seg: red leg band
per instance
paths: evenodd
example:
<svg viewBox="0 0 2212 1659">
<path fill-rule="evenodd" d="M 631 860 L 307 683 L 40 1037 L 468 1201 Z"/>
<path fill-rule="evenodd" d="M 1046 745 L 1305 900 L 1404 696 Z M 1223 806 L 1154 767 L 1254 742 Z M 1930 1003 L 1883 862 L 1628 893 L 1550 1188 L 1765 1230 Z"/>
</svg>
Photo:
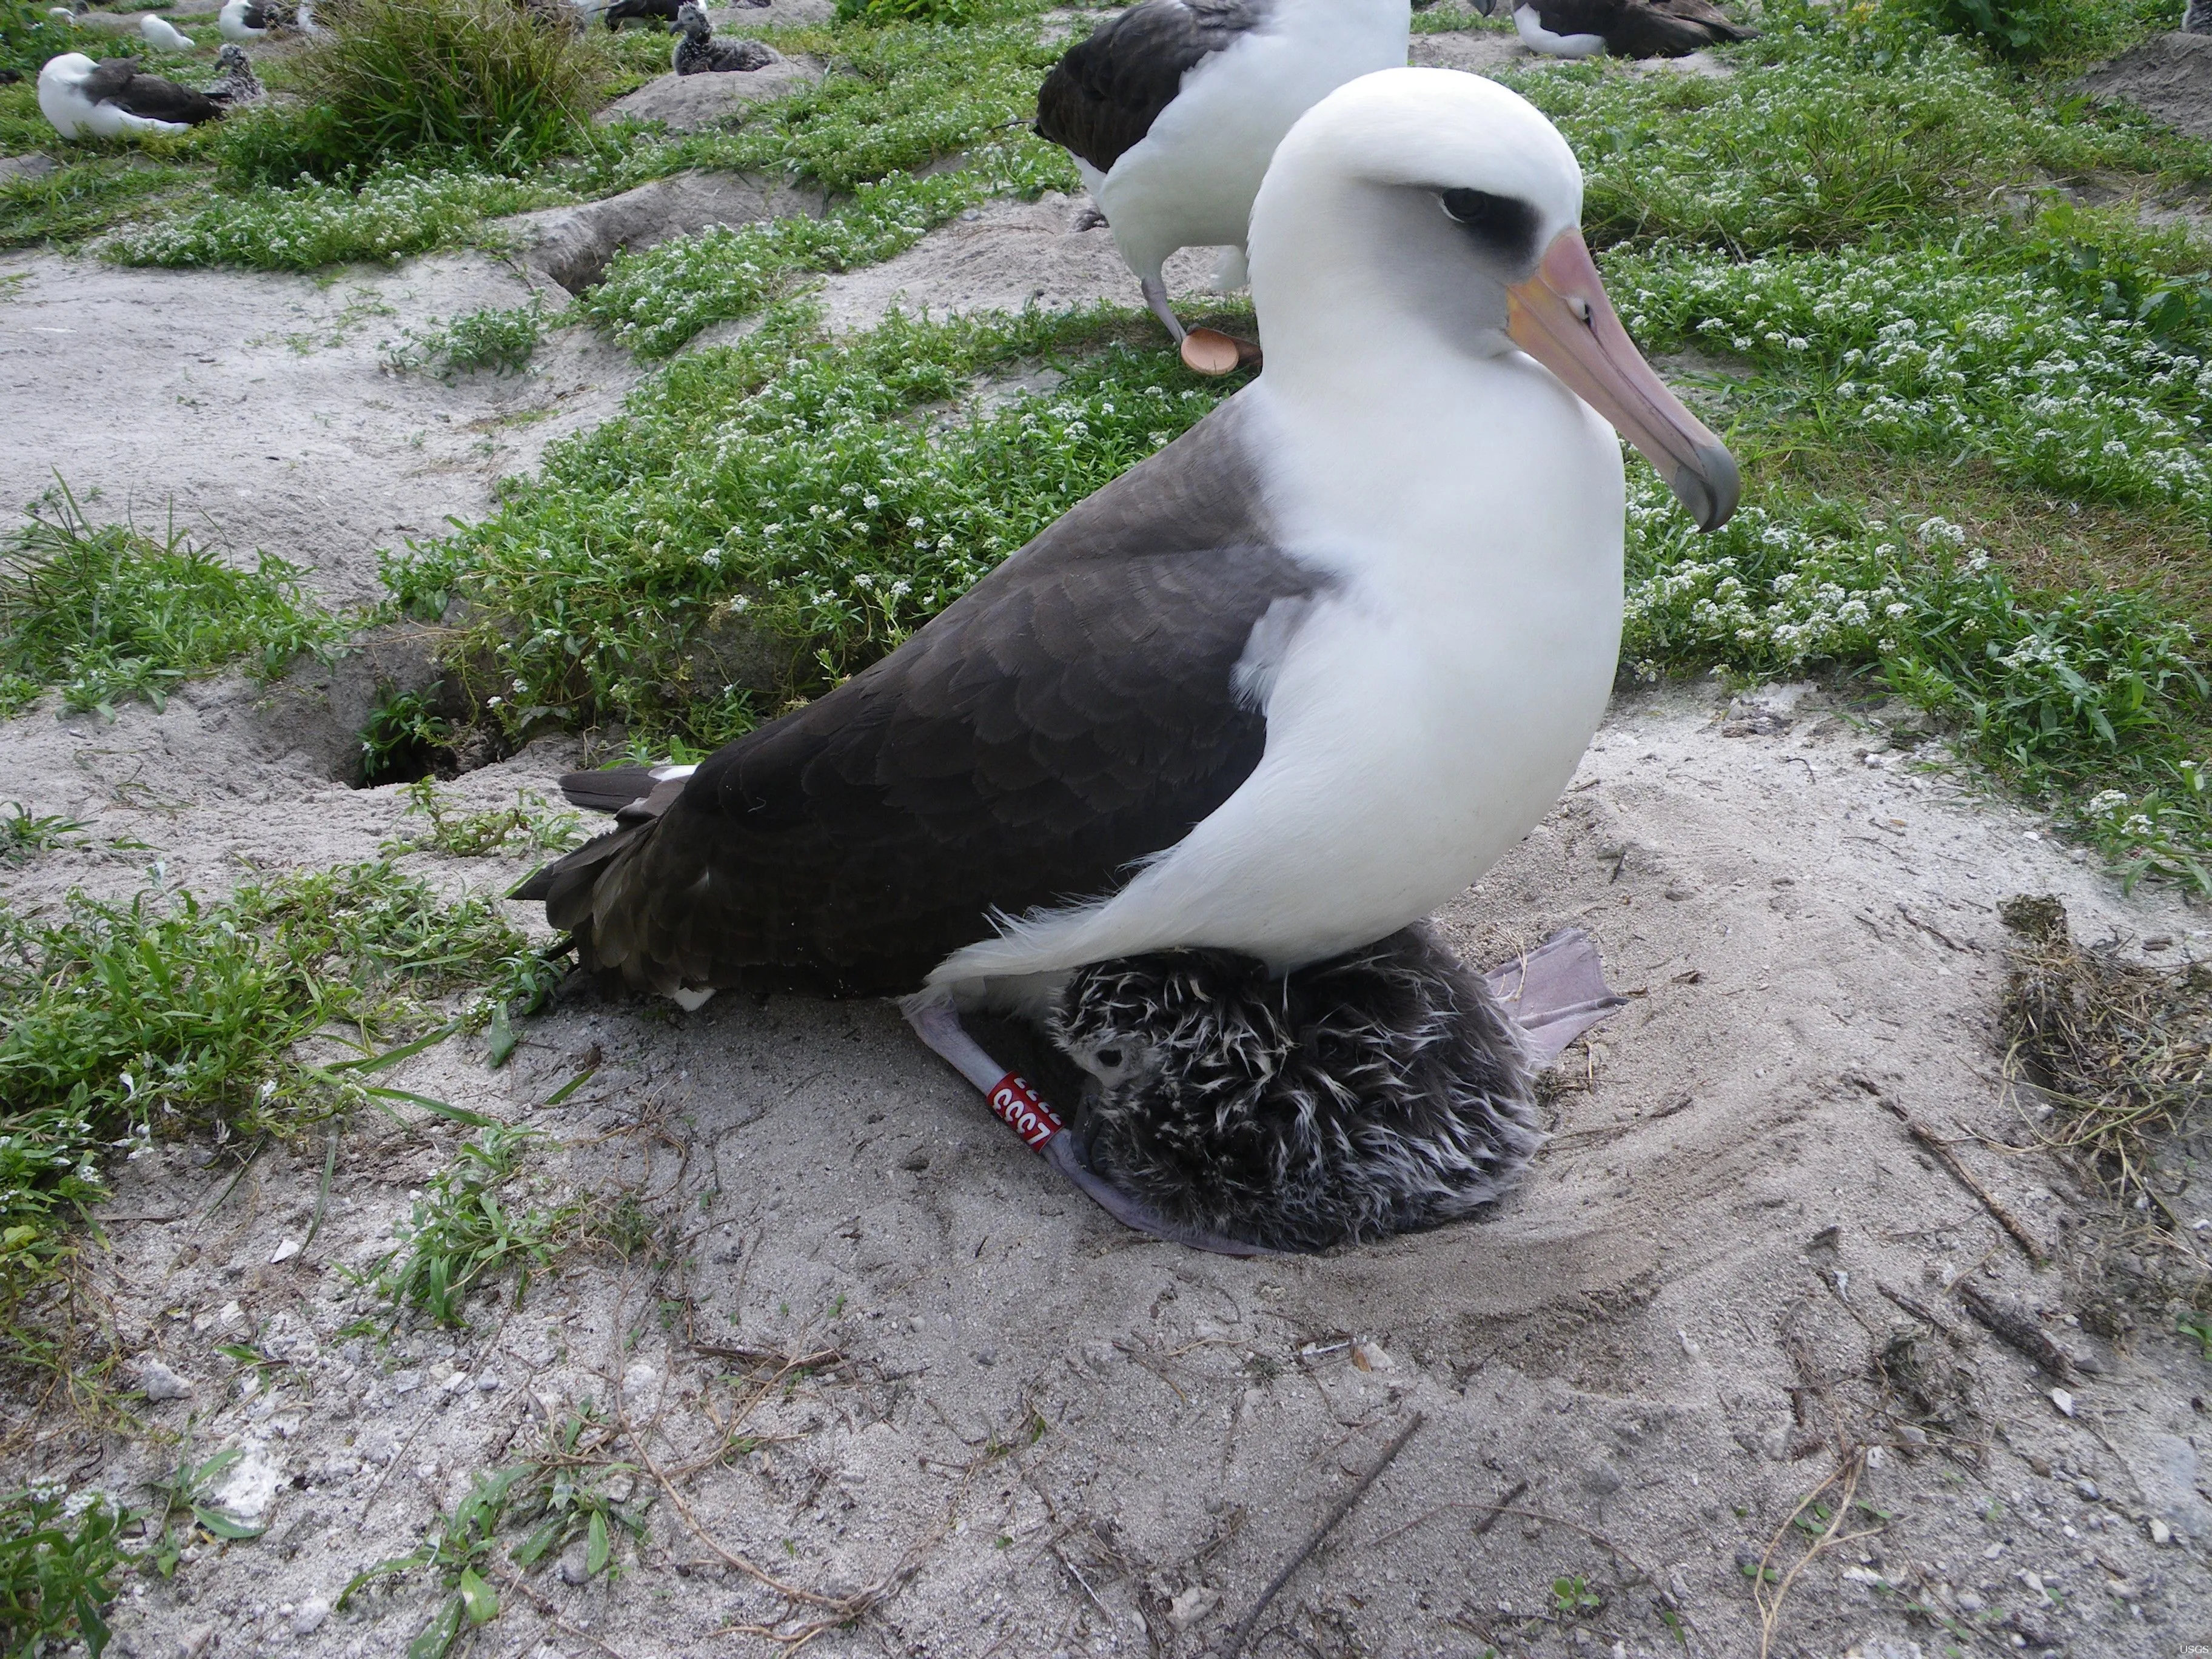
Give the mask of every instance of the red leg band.
<svg viewBox="0 0 2212 1659">
<path fill-rule="evenodd" d="M 1012 1128 L 1032 1150 L 1041 1149 L 1050 1138 L 1065 1127 L 1064 1122 L 1025 1079 L 1010 1072 L 994 1086 L 987 1097 L 992 1110 Z"/>
</svg>

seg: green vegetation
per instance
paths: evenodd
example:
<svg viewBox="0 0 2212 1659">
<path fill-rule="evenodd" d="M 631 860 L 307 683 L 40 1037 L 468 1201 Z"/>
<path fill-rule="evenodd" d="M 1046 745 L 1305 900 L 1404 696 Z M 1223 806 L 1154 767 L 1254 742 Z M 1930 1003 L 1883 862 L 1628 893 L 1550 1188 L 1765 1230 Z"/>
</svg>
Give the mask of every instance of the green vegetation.
<svg viewBox="0 0 2212 1659">
<path fill-rule="evenodd" d="M 520 372 L 527 365 L 544 336 L 543 306 L 534 297 L 529 304 L 508 309 L 488 308 L 465 314 L 420 333 L 409 329 L 401 342 L 386 349 L 385 360 L 398 371 L 426 370 L 449 380 L 465 374 L 488 369 L 501 375 Z"/>
<path fill-rule="evenodd" d="M 1892 687 L 1953 726 L 1964 750 L 2033 796 L 2048 800 L 2070 827 L 2136 878 L 2158 872 L 2212 893 L 2212 801 L 2200 763 L 2208 691 L 2192 631 L 2129 593 L 2021 594 L 1985 552 L 1966 548 L 1960 527 L 1938 516 L 1894 527 L 1837 502 L 1801 499 L 1799 516 L 1751 507 L 1712 538 L 1700 537 L 1656 478 L 1638 469 L 1625 649 L 1645 675 L 1720 662 L 1753 677 L 1784 673 L 1818 661 L 1875 665 Z"/>
<path fill-rule="evenodd" d="M 379 1296 L 392 1304 L 395 1318 L 409 1310 L 421 1311 L 442 1326 L 465 1327 L 465 1304 L 469 1295 L 512 1269 L 517 1274 L 514 1297 L 520 1306 L 532 1271 L 548 1263 L 559 1240 L 575 1232 L 583 1212 L 580 1204 L 518 1212 L 502 1204 L 500 1194 L 518 1176 L 522 1154 L 539 1138 L 534 1132 L 492 1124 L 460 1148 L 459 1162 L 434 1176 L 427 1196 L 416 1202 L 396 1249 L 378 1259 L 365 1275 Z"/>
<path fill-rule="evenodd" d="M 585 838 L 580 815 L 565 809 L 552 808 L 535 792 L 518 790 L 516 804 L 510 808 L 463 812 L 426 777 L 410 785 L 405 816 L 428 817 L 428 830 L 411 841 L 395 844 L 392 850 L 434 850 L 460 857 L 503 856 L 520 857 L 538 852 L 561 852 L 578 845 Z"/>
<path fill-rule="evenodd" d="M 1764 13 L 1765 37 L 1729 52 L 1736 73 L 1726 80 L 1678 74 L 1630 76 L 1603 64 L 1505 72 L 1499 76 L 1551 116 L 1575 144 L 1586 172 L 1585 225 L 1594 242 L 1664 238 L 1700 243 L 1738 256 L 1777 248 L 1838 248 L 1893 232 L 1948 240 L 1957 215 L 1986 214 L 1996 194 L 2049 175 L 2136 174 L 2147 191 L 2167 172 L 2200 177 L 2212 171 L 2212 146 L 2158 133 L 2138 118 L 2069 106 L 2054 112 L 1964 42 L 1908 27 L 1891 9 L 1839 15 L 1780 0 Z"/>
<path fill-rule="evenodd" d="M 59 1650 L 73 1638 L 99 1659 L 111 1638 L 102 1612 L 118 1593 L 118 1578 L 130 1563 L 119 1540 L 125 1516 L 102 1494 L 88 1493 L 72 1498 L 56 1488 L 30 1488 L 0 1498 L 0 1652 L 22 1659 Z"/>
<path fill-rule="evenodd" d="M 550 186 L 483 173 L 394 166 L 374 173 L 357 188 L 306 179 L 289 187 L 264 187 L 236 198 L 221 197 L 209 204 L 118 234 L 104 250 L 122 263 L 181 267 L 221 265 L 307 271 L 344 261 L 389 261 L 459 243 L 474 234 L 484 219 L 569 200 L 568 193 Z"/>
<path fill-rule="evenodd" d="M 513 0 L 327 0 L 318 10 L 322 28 L 292 65 L 302 106 L 295 111 L 272 111 L 263 122 L 283 133 L 263 132 L 255 166 L 265 178 L 307 173 L 320 177 L 349 177 L 380 161 L 424 155 L 447 155 L 494 170 L 520 171 L 573 148 L 583 135 L 611 68 L 595 34 L 548 25 Z"/>
<path fill-rule="evenodd" d="M 0 556 L 0 714 L 15 713 L 49 686 L 59 686 L 70 709 L 95 708 L 112 718 L 118 702 L 142 697 L 159 708 L 179 683 L 243 660 L 263 678 L 274 678 L 301 652 L 326 647 L 346 637 L 349 624 L 317 607 L 300 589 L 300 569 L 264 553 L 250 571 L 226 564 L 171 525 L 159 540 L 126 524 L 93 525 L 64 486 L 54 492 Z"/>
<path fill-rule="evenodd" d="M 428 1567 L 444 1593 L 427 1625 L 405 1650 L 407 1659 L 443 1659 L 468 1632 L 496 1619 L 501 1606 L 495 1579 L 512 1579 L 557 1557 L 577 1537 L 586 1540 L 587 1577 L 617 1573 L 617 1547 L 624 1534 L 642 1541 L 650 1495 L 638 1503 L 617 1500 L 610 1488 L 631 1484 L 637 1471 L 611 1458 L 605 1449 L 611 1436 L 587 1404 L 584 1413 L 569 1415 L 550 1431 L 546 1446 L 524 1462 L 477 1476 L 468 1497 L 442 1520 L 435 1534 L 407 1555 L 380 1562 L 352 1577 L 337 1601 L 340 1610 L 364 1587 Z M 508 1566 L 499 1559 L 501 1531 L 525 1527 L 531 1532 L 507 1552 Z"/>
<path fill-rule="evenodd" d="M 82 837 L 76 833 L 86 828 L 82 823 L 58 815 L 32 816 L 20 802 L 11 803 L 7 817 L 0 817 L 0 864 L 20 865 L 44 851 L 82 844 Z"/>
<path fill-rule="evenodd" d="M 967 0 L 837 0 L 836 16 L 838 22 L 881 25 L 902 22 L 956 25 L 970 21 L 981 8 Z"/>
<path fill-rule="evenodd" d="M 185 1551 L 200 1534 L 227 1542 L 250 1541 L 261 1536 L 266 1528 L 238 1520 L 216 1503 L 212 1495 L 222 1479 L 243 1456 L 242 1449 L 234 1447 L 196 1462 L 189 1455 L 181 1458 L 172 1474 L 149 1484 L 161 1499 L 160 1510 L 148 1517 L 152 1544 L 146 1556 L 147 1564 L 163 1579 L 173 1578 Z"/>
<path fill-rule="evenodd" d="M 637 392 L 623 417 L 549 453 L 544 471 L 484 524 L 387 561 L 386 579 L 405 604 L 458 593 L 471 607 L 451 654 L 483 716 L 517 735 L 551 715 L 576 725 L 621 721 L 635 744 L 705 746 L 724 740 L 792 696 L 811 696 L 876 659 L 1075 501 L 1177 434 L 1217 404 L 1226 389 L 1184 372 L 1154 327 L 1118 312 L 931 325 L 896 319 L 857 341 L 828 342 L 799 313 L 783 313 L 738 346 L 687 356 Z M 918 420 L 917 412 L 965 399 L 975 379 L 1042 359 L 1068 375 L 1049 395 L 1020 398 L 976 419 Z"/>
<path fill-rule="evenodd" d="M 438 760 L 451 754 L 452 726 L 422 692 L 382 690 L 362 732 L 362 784 L 370 786 L 395 781 L 413 781 L 427 775 Z M 445 595 L 418 595 L 418 603 L 429 606 L 425 620 L 435 620 L 445 610 Z"/>
<path fill-rule="evenodd" d="M 448 896 L 380 861 L 245 887 L 222 902 L 204 903 L 188 893 L 147 892 L 125 904 L 73 897 L 60 921 L 34 922 L 0 911 L 0 1266 L 20 1273 L 4 1284 L 0 1309 L 39 1272 L 66 1218 L 101 1196 L 97 1149 L 131 1133 L 174 1133 L 199 1126 L 246 1138 L 288 1132 L 377 1093 L 356 1059 L 313 1058 L 303 1046 L 368 1054 L 377 1042 L 431 1024 L 427 999 L 482 987 L 462 1021 L 479 1024 L 511 1003 L 531 1007 L 550 986 L 550 970 L 486 898 Z"/>
</svg>

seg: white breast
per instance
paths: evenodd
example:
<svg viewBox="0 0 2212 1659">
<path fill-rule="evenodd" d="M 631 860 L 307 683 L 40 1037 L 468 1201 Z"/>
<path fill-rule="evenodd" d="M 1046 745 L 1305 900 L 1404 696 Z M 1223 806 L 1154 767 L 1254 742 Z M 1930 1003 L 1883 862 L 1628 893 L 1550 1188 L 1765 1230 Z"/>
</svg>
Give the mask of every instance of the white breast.
<svg viewBox="0 0 2212 1659">
<path fill-rule="evenodd" d="M 1607 48 L 1604 36 L 1591 33 L 1557 34 L 1545 28 L 1535 6 L 1525 4 L 1517 7 L 1513 15 L 1519 38 L 1530 50 L 1547 55 L 1568 58 L 1579 58 L 1602 54 Z"/>
<path fill-rule="evenodd" d="M 1270 501 L 1291 551 L 1336 575 L 1336 587 L 1309 610 L 1271 676 L 1265 757 L 1232 798 L 1103 905 L 1028 923 L 948 959 L 933 980 L 1042 972 L 1180 944 L 1234 948 L 1284 968 L 1369 944 L 1455 896 L 1541 818 L 1564 787 L 1604 711 L 1615 672 L 1621 618 L 1624 486 L 1619 442 L 1603 422 L 1540 367 L 1515 352 L 1438 386 L 1401 385 L 1401 419 L 1379 422 L 1349 403 L 1334 423 L 1281 419 L 1262 380 L 1241 395 L 1255 404 L 1250 446 L 1266 466 Z"/>
</svg>

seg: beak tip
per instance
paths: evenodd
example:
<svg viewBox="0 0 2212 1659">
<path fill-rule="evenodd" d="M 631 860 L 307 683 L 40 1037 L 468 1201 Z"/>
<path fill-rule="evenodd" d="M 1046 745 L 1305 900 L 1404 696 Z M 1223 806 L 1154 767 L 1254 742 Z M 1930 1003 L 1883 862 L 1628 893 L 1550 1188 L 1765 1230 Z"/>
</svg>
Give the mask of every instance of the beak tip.
<svg viewBox="0 0 2212 1659">
<path fill-rule="evenodd" d="M 1694 463 L 1679 466 L 1670 483 L 1674 492 L 1698 524 L 1700 530 L 1709 533 L 1723 526 L 1735 511 L 1741 495 L 1741 473 L 1729 451 L 1717 443 L 1698 446 Z"/>
</svg>

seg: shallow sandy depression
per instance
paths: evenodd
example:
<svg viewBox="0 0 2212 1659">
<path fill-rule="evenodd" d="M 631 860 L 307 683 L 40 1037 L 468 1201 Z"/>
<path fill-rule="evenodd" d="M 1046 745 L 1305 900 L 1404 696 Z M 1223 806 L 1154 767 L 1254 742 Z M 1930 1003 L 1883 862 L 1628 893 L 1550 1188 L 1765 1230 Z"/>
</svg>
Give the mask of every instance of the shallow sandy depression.
<svg viewBox="0 0 2212 1659">
<path fill-rule="evenodd" d="M 52 1422 L 10 1474 L 68 1475 L 139 1504 L 179 1452 L 243 1449 L 226 1498 L 269 1528 L 257 1542 L 201 1545 L 171 1583 L 135 1583 L 113 1619 L 125 1655 L 398 1654 L 435 1605 L 427 1571 L 334 1606 L 355 1571 L 409 1550 L 439 1515 L 574 1414 L 615 1492 L 649 1508 L 618 1579 L 588 1579 L 582 1550 L 504 1586 L 474 1653 L 653 1656 L 769 1650 L 768 1626 L 826 1654 L 1218 1654 L 1262 1587 L 1389 1441 L 1421 1418 L 1401 1454 L 1260 1620 L 1251 1650 L 1268 1655 L 1621 1654 L 1931 1656 L 1944 1650 L 2177 1656 L 2212 1636 L 2203 1368 L 2151 1300 L 2116 1298 L 2106 1268 L 2125 1255 L 2139 1284 L 2158 1264 L 2029 1139 L 1993 1040 L 2008 895 L 2057 893 L 2081 936 L 2170 940 L 2154 961 L 2204 954 L 2203 918 L 2154 891 L 2127 897 L 2024 815 L 1959 781 L 1889 708 L 1835 688 L 1771 687 L 1739 698 L 1704 683 L 1624 695 L 1553 817 L 1438 922 L 1480 966 L 1573 923 L 1592 933 L 1629 1004 L 1557 1068 L 1551 1141 L 1524 1187 L 1485 1222 L 1323 1257 L 1224 1261 L 1134 1237 L 1066 1189 L 879 1005 L 720 998 L 696 1015 L 568 992 L 501 1072 L 455 1039 L 384 1080 L 543 1132 L 540 1190 L 644 1217 L 630 1253 L 566 1257 L 521 1300 L 479 1297 L 465 1333 L 342 1334 L 378 1309 L 347 1275 L 379 1255 L 461 1134 L 436 1118 L 358 1116 L 339 1143 L 328 1216 L 306 1248 L 325 1144 L 267 1151 L 218 1208 L 235 1163 L 178 1145 L 120 1164 L 93 1274 L 136 1365 L 157 1359 L 188 1391 L 143 1408 L 155 1435 L 122 1441 Z M 119 273 L 40 256 L 0 316 L 10 356 L 0 413 L 17 433 L 34 398 L 46 440 L 14 447 L 0 483 L 25 498 L 52 465 L 146 510 L 171 488 L 231 538 L 314 566 L 329 592 L 365 597 L 377 544 L 483 507 L 486 479 L 530 462 L 571 378 L 603 416 L 630 372 L 569 337 L 528 382 L 396 382 L 374 368 L 371 325 L 296 352 L 282 331 L 331 337 L 350 284 Z M 56 851 L 0 877 L 12 905 L 47 911 L 71 884 L 114 896 L 158 879 L 218 892 L 255 870 L 359 860 L 401 830 L 399 791 L 349 789 L 293 702 L 221 681 L 110 725 L 41 707 L 0 728 L 5 798 L 154 849 Z M 1120 296 L 1103 233 L 1066 229 L 1073 203 L 988 210 L 826 295 L 835 316 L 948 303 L 983 246 L 994 303 Z M 161 415 L 139 428 L 51 398 L 37 330 L 93 320 L 98 348 Z M 393 319 L 515 301 L 502 269 L 460 259 L 373 279 Z M 2061 1383 L 1968 1317 L 1960 1285 L 2023 1310 L 2081 1363 Z M 550 787 L 574 751 L 550 741 L 451 786 L 473 805 Z M 1925 1124 L 2050 1261 L 2039 1269 L 1984 1203 L 1906 1132 Z M 407 865 L 455 888 L 502 889 L 520 866 L 415 854 Z M 251 1338 L 282 1360 L 265 1386 L 216 1349 Z M 510 439 L 499 415 L 556 405 Z"/>
</svg>

